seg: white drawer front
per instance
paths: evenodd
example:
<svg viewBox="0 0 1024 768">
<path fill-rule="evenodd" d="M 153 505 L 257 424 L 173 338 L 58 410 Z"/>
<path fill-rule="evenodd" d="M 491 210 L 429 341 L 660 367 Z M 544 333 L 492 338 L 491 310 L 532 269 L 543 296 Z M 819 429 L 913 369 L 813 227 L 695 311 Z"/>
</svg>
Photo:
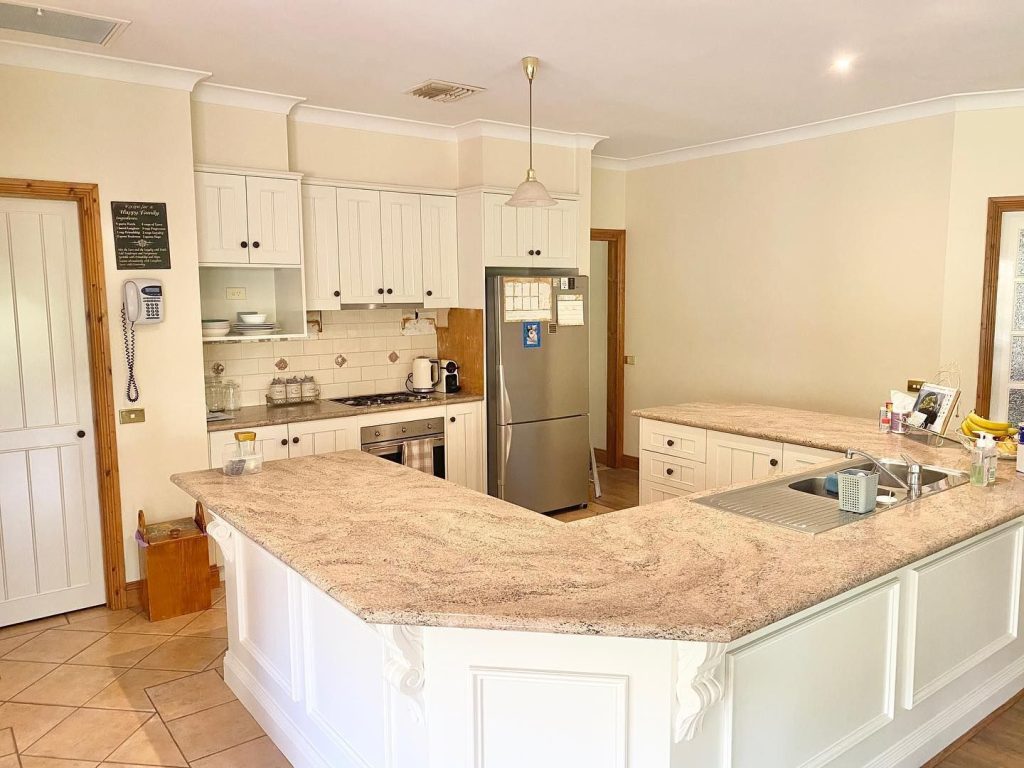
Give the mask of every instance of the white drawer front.
<svg viewBox="0 0 1024 768">
<path fill-rule="evenodd" d="M 641 451 L 641 460 L 640 477 L 642 483 L 653 482 L 662 485 L 669 489 L 676 489 L 683 494 L 705 489 L 705 465 L 699 462 L 682 459 L 678 459 L 647 451 Z"/>
<path fill-rule="evenodd" d="M 707 430 L 651 420 L 643 419 L 641 423 L 641 450 L 645 450 L 698 462 L 705 462 Z"/>
<path fill-rule="evenodd" d="M 645 504 L 654 503 L 687 495 L 680 489 L 645 480 L 641 485 L 639 504 Z"/>
</svg>

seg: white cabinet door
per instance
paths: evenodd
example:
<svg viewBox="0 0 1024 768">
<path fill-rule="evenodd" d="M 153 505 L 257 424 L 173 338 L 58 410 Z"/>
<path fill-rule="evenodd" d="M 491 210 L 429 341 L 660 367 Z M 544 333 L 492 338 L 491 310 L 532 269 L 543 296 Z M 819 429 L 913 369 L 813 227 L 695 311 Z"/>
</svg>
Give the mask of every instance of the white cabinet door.
<svg viewBox="0 0 1024 768">
<path fill-rule="evenodd" d="M 248 430 L 256 433 L 257 450 L 263 455 L 264 461 L 268 461 L 289 458 L 288 426 L 284 425 L 276 425 Z M 228 429 L 209 433 L 210 467 L 215 469 L 223 467 L 223 446 L 235 443 L 234 430 Z"/>
<path fill-rule="evenodd" d="M 380 193 L 375 191 L 352 189 L 337 189 L 339 261 L 341 304 L 383 303 L 384 285 L 382 273 L 381 234 L 381 206 Z"/>
<path fill-rule="evenodd" d="M 505 202 L 509 199 L 507 195 L 488 193 L 483 195 L 484 215 L 484 266 L 531 266 L 531 261 L 524 248 L 520 254 L 517 242 L 518 233 L 517 218 L 517 208 L 506 206 Z"/>
<path fill-rule="evenodd" d="M 449 405 L 446 409 L 445 434 L 445 451 L 446 479 L 450 481 L 482 493 L 486 493 L 485 449 L 484 421 L 481 401 Z"/>
<path fill-rule="evenodd" d="M 420 197 L 422 239 L 423 287 L 423 302 L 425 308 L 446 308 L 459 306 L 459 268 L 457 242 L 456 209 L 456 200 L 452 197 L 425 195 Z"/>
<path fill-rule="evenodd" d="M 722 433 L 709 430 L 707 434 L 707 448 L 706 489 L 718 488 L 735 482 L 763 478 L 780 471 L 783 451 L 782 444 L 770 441 L 738 435 Z"/>
<path fill-rule="evenodd" d="M 422 262 L 422 248 L 420 196 L 413 194 L 380 192 L 382 272 L 385 291 L 384 303 L 423 303 Z"/>
<path fill-rule="evenodd" d="M 301 261 L 300 195 L 298 181 L 294 180 L 246 176 L 247 215 L 249 240 L 249 262 L 255 264 L 299 265 Z"/>
<path fill-rule="evenodd" d="M 307 310 L 336 310 L 340 308 L 339 254 L 337 204 L 337 193 L 334 187 L 302 185 L 302 209 Z"/>
<path fill-rule="evenodd" d="M 837 452 L 810 447 L 791 444 L 786 443 L 783 447 L 783 455 L 782 470 L 787 472 L 826 463 L 838 461 L 844 459 L 844 454 Z"/>
<path fill-rule="evenodd" d="M 246 177 L 240 175 L 203 172 L 197 172 L 195 176 L 198 240 L 198 262 L 203 263 L 249 263 L 249 244 L 246 195 Z"/>
<path fill-rule="evenodd" d="M 360 434 L 357 417 L 330 419 L 288 424 L 289 450 L 289 458 L 302 456 L 317 455 L 352 449 L 356 450 L 360 449 Z"/>
<path fill-rule="evenodd" d="M 578 263 L 578 203 L 574 201 L 559 200 L 556 206 L 542 209 L 536 209 L 535 213 L 542 213 L 545 221 L 542 231 L 546 238 L 546 242 L 535 241 L 533 263 L 535 267 L 554 268 L 575 268 Z"/>
<path fill-rule="evenodd" d="M 549 231 L 549 208 L 517 208 L 517 240 L 519 255 L 523 265 L 528 266 L 538 265 L 540 259 L 544 257 L 548 249 Z"/>
</svg>

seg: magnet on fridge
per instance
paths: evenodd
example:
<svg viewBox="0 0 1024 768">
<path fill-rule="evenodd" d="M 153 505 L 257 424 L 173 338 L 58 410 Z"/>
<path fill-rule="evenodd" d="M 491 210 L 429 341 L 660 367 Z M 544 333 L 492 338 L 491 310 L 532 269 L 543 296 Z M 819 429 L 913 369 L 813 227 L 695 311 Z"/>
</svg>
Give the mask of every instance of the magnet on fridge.
<svg viewBox="0 0 1024 768">
<path fill-rule="evenodd" d="M 561 290 L 569 290 L 569 277 L 561 277 L 560 280 L 560 286 Z"/>
<path fill-rule="evenodd" d="M 537 321 L 530 321 L 522 323 L 523 343 L 523 348 L 541 348 L 541 323 Z"/>
</svg>

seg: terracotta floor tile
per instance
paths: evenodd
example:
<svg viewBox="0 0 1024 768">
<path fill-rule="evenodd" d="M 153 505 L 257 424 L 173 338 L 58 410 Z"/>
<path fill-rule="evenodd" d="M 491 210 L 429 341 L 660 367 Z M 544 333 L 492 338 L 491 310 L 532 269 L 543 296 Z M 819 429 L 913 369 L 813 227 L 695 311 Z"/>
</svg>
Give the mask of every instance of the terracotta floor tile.
<svg viewBox="0 0 1024 768">
<path fill-rule="evenodd" d="M 62 663 L 102 638 L 104 634 L 100 632 L 49 629 L 5 655 L 6 660 Z"/>
<path fill-rule="evenodd" d="M 187 768 L 186 762 L 160 717 L 154 716 L 141 728 L 134 733 L 107 758 L 111 762 L 133 762 L 148 765 Z"/>
<path fill-rule="evenodd" d="M 26 750 L 22 749 L 25 753 L 39 756 L 85 760 L 103 760 L 149 719 L 149 713 L 110 710 L 78 709 Z"/>
<path fill-rule="evenodd" d="M 7 654 L 26 642 L 39 635 L 40 632 L 27 633 L 28 634 L 9 637 L 4 639 L 0 639 L 0 658 Z"/>
<path fill-rule="evenodd" d="M 22 768 L 95 768 L 98 764 L 94 761 L 72 760 L 23 755 L 21 757 Z M 130 768 L 127 766 L 120 766 L 117 768 Z"/>
<path fill-rule="evenodd" d="M 124 632 L 142 634 L 154 634 L 173 635 L 200 616 L 201 611 L 183 616 L 156 622 L 150 622 L 144 614 L 137 615 L 129 621 L 118 628 L 117 632 Z"/>
<path fill-rule="evenodd" d="M 121 709 L 153 712 L 155 708 L 146 692 L 147 688 L 160 685 L 186 676 L 190 673 L 172 671 L 131 669 L 127 671 L 86 703 L 89 708 Z"/>
<path fill-rule="evenodd" d="M 180 636 L 193 636 L 217 638 L 227 638 L 227 614 L 225 609 L 219 608 L 214 608 L 203 612 L 177 633 Z"/>
<path fill-rule="evenodd" d="M 155 650 L 138 663 L 138 667 L 143 668 L 188 671 L 201 671 L 227 648 L 227 640 L 209 638 L 173 637 Z"/>
<path fill-rule="evenodd" d="M 102 612 L 91 609 L 83 612 L 86 616 L 77 618 L 72 614 L 68 616 L 70 622 L 65 629 L 86 630 L 109 632 L 121 626 L 138 615 L 130 609 L 111 611 L 103 607 Z"/>
<path fill-rule="evenodd" d="M 12 727 L 7 727 L 0 730 L 0 756 L 5 756 L 16 752 L 14 737 Z"/>
<path fill-rule="evenodd" d="M 255 740 L 196 761 L 191 764 L 193 768 L 291 768 L 291 764 L 281 753 L 269 738 L 265 736 Z"/>
<path fill-rule="evenodd" d="M 211 670 L 147 689 L 147 693 L 163 720 L 168 721 L 236 700 L 235 696 L 222 679 L 215 671 Z"/>
<path fill-rule="evenodd" d="M 68 620 L 62 615 L 49 617 L 33 621 L 25 622 L 0 628 L 0 639 L 37 632 L 59 626 L 66 625 Z"/>
<path fill-rule="evenodd" d="M 156 648 L 168 638 L 161 636 L 111 633 L 68 661 L 73 664 L 129 667 L 133 666 Z"/>
<path fill-rule="evenodd" d="M 192 761 L 252 740 L 264 735 L 263 731 L 239 702 L 236 701 L 172 721 L 167 726 L 188 761 Z"/>
<path fill-rule="evenodd" d="M 0 660 L 0 701 L 8 700 L 56 668 L 57 664 L 22 661 L 14 661 Z"/>
<path fill-rule="evenodd" d="M 0 705 L 0 728 L 13 728 L 14 736 L 18 749 L 23 751 L 50 730 L 74 712 L 73 708 L 56 706 L 10 703 Z"/>
<path fill-rule="evenodd" d="M 216 670 L 223 678 L 223 673 L 224 661 L 225 653 L 222 653 L 208 665 L 206 669 L 211 670 Z"/>
<path fill-rule="evenodd" d="M 214 605 L 223 604 L 226 591 L 222 581 L 222 585 L 211 590 L 211 600 Z"/>
<path fill-rule="evenodd" d="M 92 607 L 70 612 L 65 615 L 69 623 L 74 623 L 86 620 L 90 620 L 115 613 L 119 613 L 121 611 L 113 611 L 104 605 L 100 605 Z"/>
<path fill-rule="evenodd" d="M 21 768 L 18 757 L 17 755 L 7 755 L 9 756 L 0 757 L 0 768 Z"/>
<path fill-rule="evenodd" d="M 12 701 L 27 703 L 62 705 L 67 706 L 82 706 L 92 697 L 115 680 L 123 671 L 119 667 L 62 665 L 13 697 Z"/>
</svg>

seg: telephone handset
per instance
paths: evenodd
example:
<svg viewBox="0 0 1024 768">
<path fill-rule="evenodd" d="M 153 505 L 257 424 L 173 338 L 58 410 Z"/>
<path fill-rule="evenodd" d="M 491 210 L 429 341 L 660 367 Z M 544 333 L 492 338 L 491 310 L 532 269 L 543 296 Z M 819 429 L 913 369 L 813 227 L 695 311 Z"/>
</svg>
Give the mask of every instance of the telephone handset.
<svg viewBox="0 0 1024 768">
<path fill-rule="evenodd" d="M 129 402 L 137 402 L 139 398 L 139 391 L 134 372 L 135 358 L 135 325 L 159 323 L 163 321 L 163 293 L 161 281 L 141 278 L 125 281 L 123 285 L 123 299 L 121 317 L 127 367 L 126 397 Z"/>
</svg>

